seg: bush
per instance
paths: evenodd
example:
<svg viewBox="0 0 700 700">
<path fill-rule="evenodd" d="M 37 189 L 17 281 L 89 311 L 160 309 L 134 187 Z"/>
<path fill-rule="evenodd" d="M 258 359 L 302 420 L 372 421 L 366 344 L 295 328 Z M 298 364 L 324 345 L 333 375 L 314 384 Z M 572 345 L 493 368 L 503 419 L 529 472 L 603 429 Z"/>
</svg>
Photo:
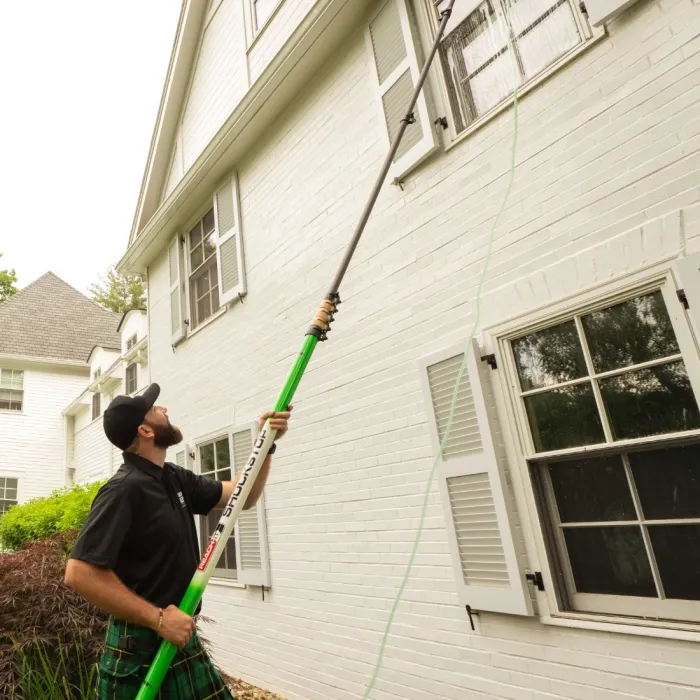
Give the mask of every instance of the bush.
<svg viewBox="0 0 700 700">
<path fill-rule="evenodd" d="M 54 695 L 36 694 L 38 685 L 47 682 L 52 672 L 60 680 L 63 696 L 67 700 L 82 698 L 78 690 L 91 677 L 102 648 L 108 616 L 63 584 L 67 557 L 78 532 L 74 530 L 55 536 L 49 540 L 31 543 L 14 553 L 0 554 L 0 698 L 15 698 L 23 700 L 36 700 Z"/>
<path fill-rule="evenodd" d="M 99 489 L 106 481 L 101 481 L 84 486 L 76 485 L 70 488 L 57 490 L 47 497 L 37 498 L 20 505 L 12 506 L 7 513 L 0 518 L 0 540 L 4 549 L 14 551 L 18 550 L 26 543 L 45 539 L 69 530 L 79 530 L 87 517 L 91 505 Z"/>
</svg>

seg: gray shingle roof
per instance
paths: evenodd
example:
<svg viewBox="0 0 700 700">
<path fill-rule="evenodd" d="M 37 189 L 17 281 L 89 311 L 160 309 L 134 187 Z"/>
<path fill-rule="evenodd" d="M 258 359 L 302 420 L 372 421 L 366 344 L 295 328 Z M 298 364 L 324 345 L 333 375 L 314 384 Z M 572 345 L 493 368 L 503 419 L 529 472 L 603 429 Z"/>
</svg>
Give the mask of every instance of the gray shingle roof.
<svg viewBox="0 0 700 700">
<path fill-rule="evenodd" d="M 48 272 L 5 301 L 0 303 L 0 354 L 6 354 L 85 362 L 94 346 L 98 345 L 112 349 L 120 349 L 120 337 L 117 330 L 121 315 L 103 309 L 51 272 Z"/>
</svg>

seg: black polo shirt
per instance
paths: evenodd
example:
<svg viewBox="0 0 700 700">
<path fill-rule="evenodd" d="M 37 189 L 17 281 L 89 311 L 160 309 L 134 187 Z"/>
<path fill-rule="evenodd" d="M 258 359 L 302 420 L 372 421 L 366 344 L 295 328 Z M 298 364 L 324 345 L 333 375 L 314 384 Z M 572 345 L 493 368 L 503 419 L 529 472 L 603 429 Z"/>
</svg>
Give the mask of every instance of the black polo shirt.
<svg viewBox="0 0 700 700">
<path fill-rule="evenodd" d="M 193 515 L 206 515 L 216 506 L 222 495 L 222 484 L 202 477 L 174 464 L 166 463 L 162 468 L 137 455 L 124 452 L 124 463 L 98 493 L 71 553 L 71 557 L 112 570 L 130 590 L 157 606 L 179 605 L 199 562 L 200 550 Z"/>
</svg>

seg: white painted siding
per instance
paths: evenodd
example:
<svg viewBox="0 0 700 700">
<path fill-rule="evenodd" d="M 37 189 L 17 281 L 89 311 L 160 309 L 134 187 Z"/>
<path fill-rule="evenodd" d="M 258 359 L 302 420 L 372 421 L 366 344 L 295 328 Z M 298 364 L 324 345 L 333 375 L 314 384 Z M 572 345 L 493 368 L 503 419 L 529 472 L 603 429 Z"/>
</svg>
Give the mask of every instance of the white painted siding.
<svg viewBox="0 0 700 700">
<path fill-rule="evenodd" d="M 255 83 L 269 63 L 279 51 L 314 5 L 317 0 L 284 0 L 275 15 L 257 36 L 249 52 L 249 67 L 251 84 Z"/>
<path fill-rule="evenodd" d="M 505 190 L 512 135 L 512 112 L 507 111 L 457 146 L 427 163 L 401 188 L 386 186 L 340 293 L 344 299 L 329 341 L 318 348 L 296 397 L 293 429 L 281 445 L 265 494 L 273 585 L 269 593 L 210 585 L 203 612 L 219 623 L 206 629 L 226 670 L 296 700 L 360 698 L 371 673 L 383 630 L 409 554 L 432 456 L 416 360 L 466 338 L 474 314 L 473 300 L 490 227 Z M 610 27 L 610 35 L 523 99 L 517 175 L 513 194 L 497 233 L 481 323 L 488 326 L 520 310 L 529 310 L 683 248 L 700 250 L 700 6 L 690 0 L 646 0 Z M 194 423 L 245 422 L 272 405 L 355 224 L 385 152 L 363 36 L 358 31 L 337 53 L 344 58 L 317 77 L 279 126 L 240 167 L 243 225 L 249 293 L 245 300 L 171 352 L 166 253 L 150 271 L 152 378 L 163 386 L 162 401 L 188 440 L 196 437 Z M 437 489 L 434 485 L 421 547 L 387 649 L 385 665 L 372 700 L 466 699 L 561 700 L 698 700 L 700 696 L 700 648 L 696 643 L 545 626 L 538 621 L 481 613 L 476 634 L 458 606 Z"/>
<path fill-rule="evenodd" d="M 76 430 L 74 441 L 74 463 L 75 472 L 74 479 L 75 483 L 85 483 L 104 478 L 108 475 L 109 453 L 111 447 L 104 433 L 101 417 Z"/>
<path fill-rule="evenodd" d="M 24 411 L 20 414 L 0 411 L 0 475 L 18 476 L 20 480 L 19 498 L 23 502 L 35 497 L 47 496 L 55 489 L 65 487 L 64 437 L 65 427 L 62 411 L 82 390 L 88 383 L 87 370 L 36 369 L 24 368 Z"/>
<path fill-rule="evenodd" d="M 223 0 L 204 33 L 181 125 L 184 171 L 188 169 L 241 99 L 247 90 L 247 76 L 244 20 L 242 3 L 235 0 Z"/>
<path fill-rule="evenodd" d="M 111 366 L 119 358 L 120 354 L 118 350 L 111 350 L 98 347 L 93 350 L 89 359 L 90 363 L 90 378 L 94 377 L 95 370 L 100 370 L 104 375 Z"/>
</svg>

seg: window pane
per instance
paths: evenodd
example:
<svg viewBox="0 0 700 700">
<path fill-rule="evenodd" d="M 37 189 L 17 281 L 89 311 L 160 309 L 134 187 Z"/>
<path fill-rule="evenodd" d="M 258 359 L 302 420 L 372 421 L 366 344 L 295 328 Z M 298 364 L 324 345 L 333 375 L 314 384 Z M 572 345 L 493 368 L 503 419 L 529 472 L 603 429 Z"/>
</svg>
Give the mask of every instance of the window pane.
<svg viewBox="0 0 700 700">
<path fill-rule="evenodd" d="M 214 231 L 215 227 L 215 223 L 214 212 L 213 208 L 207 212 L 202 221 L 203 232 L 205 236 L 210 233 Z"/>
<path fill-rule="evenodd" d="M 583 459 L 550 465 L 549 471 L 561 522 L 597 522 L 627 520 L 636 520 L 637 516 L 621 458 L 617 456 L 603 458 Z"/>
<path fill-rule="evenodd" d="M 205 320 L 211 315 L 210 306 L 210 299 L 209 295 L 205 296 L 197 302 L 197 325 Z"/>
<path fill-rule="evenodd" d="M 0 373 L 0 387 L 3 388 L 8 389 L 12 388 L 12 371 L 3 369 Z"/>
<path fill-rule="evenodd" d="M 209 270 L 205 270 L 195 281 L 195 294 L 198 301 L 200 299 L 210 291 L 210 279 Z"/>
<path fill-rule="evenodd" d="M 513 27 L 516 34 L 520 35 L 517 41 L 518 48 L 526 79 L 530 79 L 547 68 L 560 57 L 580 43 L 581 39 L 571 7 L 568 3 L 561 4 L 552 0 L 520 0 L 512 6 Z"/>
<path fill-rule="evenodd" d="M 5 513 L 9 510 L 11 506 L 15 505 L 16 503 L 15 501 L 5 500 L 0 500 L 0 515 L 4 514 Z"/>
<path fill-rule="evenodd" d="M 691 600 L 700 600 L 700 524 L 688 524 L 686 525 L 671 525 L 649 526 L 649 533 L 665 593 L 668 598 Z"/>
<path fill-rule="evenodd" d="M 651 294 L 636 298 L 583 317 L 582 322 L 596 372 L 603 372 L 633 365 L 679 353 L 679 348 L 661 292 Z"/>
<path fill-rule="evenodd" d="M 10 489 L 8 488 L 5 492 L 5 497 L 10 500 L 16 500 L 17 496 L 17 490 L 15 489 Z"/>
<path fill-rule="evenodd" d="M 562 388 L 526 397 L 525 403 L 536 451 L 541 452 L 604 442 L 604 433 L 595 402 L 591 385 L 586 383 Z"/>
<path fill-rule="evenodd" d="M 201 265 L 204 260 L 204 255 L 202 245 L 192 249 L 190 256 L 191 270 L 194 271 Z"/>
<path fill-rule="evenodd" d="M 190 237 L 190 248 L 191 250 L 198 246 L 201 242 L 202 238 L 201 224 L 198 223 L 191 231 L 189 235 Z"/>
<path fill-rule="evenodd" d="M 217 469 L 220 470 L 230 467 L 230 461 L 229 444 L 228 437 L 217 441 L 215 445 Z"/>
<path fill-rule="evenodd" d="M 227 568 L 230 570 L 237 570 L 237 565 L 235 543 L 235 541 L 233 536 L 229 538 L 226 544 L 226 554 Z"/>
<path fill-rule="evenodd" d="M 590 527 L 564 528 L 564 534 L 577 592 L 586 593 L 656 597 L 657 593 L 639 526 L 613 526 L 611 527 Z"/>
<path fill-rule="evenodd" d="M 629 455 L 633 475 L 645 518 L 649 520 L 689 518 L 700 518 L 700 445 L 690 445 L 675 448 L 647 451 Z"/>
<path fill-rule="evenodd" d="M 600 389 L 609 418 L 614 439 L 619 440 L 700 428 L 700 413 L 683 362 L 674 362 L 651 368 L 629 372 L 600 381 Z"/>
<path fill-rule="evenodd" d="M 214 451 L 214 445 L 210 443 L 211 444 L 204 445 L 200 447 L 200 464 L 202 473 L 208 472 L 212 472 L 215 470 Z"/>
<path fill-rule="evenodd" d="M 216 247 L 212 236 L 210 236 L 205 239 L 203 246 L 204 250 L 204 258 L 205 260 L 209 259 L 212 255 L 214 255 L 216 251 Z"/>
<path fill-rule="evenodd" d="M 230 481 L 231 479 L 231 472 L 230 468 L 226 468 L 217 472 L 217 479 L 221 481 Z"/>
<path fill-rule="evenodd" d="M 547 329 L 530 334 L 514 341 L 512 345 L 521 385 L 523 391 L 549 386 L 583 377 L 588 374 L 577 330 L 573 320 Z"/>
</svg>

